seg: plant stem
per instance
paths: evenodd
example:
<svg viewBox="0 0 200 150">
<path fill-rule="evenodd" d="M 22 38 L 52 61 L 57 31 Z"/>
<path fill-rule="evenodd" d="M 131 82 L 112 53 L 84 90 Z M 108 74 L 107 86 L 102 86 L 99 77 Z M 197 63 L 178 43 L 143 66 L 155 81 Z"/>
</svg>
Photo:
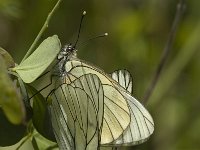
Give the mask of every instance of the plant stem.
<svg viewBox="0 0 200 150">
<path fill-rule="evenodd" d="M 160 99 L 165 97 L 163 96 L 167 96 L 166 93 L 167 92 L 172 88 L 173 88 L 173 85 L 183 71 L 183 70 L 186 66 L 191 60 L 196 52 L 199 50 L 200 44 L 199 40 L 200 30 L 200 21 L 198 21 L 194 27 L 193 25 L 193 30 L 191 31 L 189 35 L 187 35 L 187 39 L 182 46 L 181 51 L 180 51 L 175 55 L 177 55 L 170 63 L 166 68 L 161 75 L 159 80 L 150 99 L 151 99 L 151 106 L 152 108 L 156 108 L 160 104 L 158 103 Z M 171 89 L 171 90 L 175 90 L 173 89 Z"/>
<path fill-rule="evenodd" d="M 48 15 L 45 22 L 36 38 L 35 39 L 28 51 L 22 60 L 21 63 L 32 53 L 36 45 L 40 39 L 42 35 L 44 32 L 48 27 L 49 22 L 56 9 L 57 9 L 59 5 L 62 0 L 58 0 L 57 2 L 51 11 Z"/>
<path fill-rule="evenodd" d="M 146 104 L 148 101 L 158 81 L 161 74 L 161 72 L 165 64 L 171 48 L 172 48 L 173 43 L 175 39 L 177 28 L 183 13 L 184 12 L 185 4 L 184 0 L 180 0 L 177 6 L 177 10 L 176 13 L 169 35 L 168 39 L 162 53 L 161 58 L 154 75 L 152 80 L 144 95 L 143 102 L 143 104 Z"/>
</svg>

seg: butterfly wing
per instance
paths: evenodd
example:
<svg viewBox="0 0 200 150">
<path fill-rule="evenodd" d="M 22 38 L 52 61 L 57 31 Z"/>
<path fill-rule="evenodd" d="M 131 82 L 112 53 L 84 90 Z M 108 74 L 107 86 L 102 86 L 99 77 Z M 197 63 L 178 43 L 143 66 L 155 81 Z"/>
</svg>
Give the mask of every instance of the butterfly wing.
<svg viewBox="0 0 200 150">
<path fill-rule="evenodd" d="M 127 70 L 123 69 L 124 70 L 117 70 L 112 73 L 111 72 L 111 77 L 116 81 L 129 92 L 132 93 L 132 87 L 133 87 L 132 83 L 133 85 L 132 81 L 132 77 L 131 75 Z"/>
<path fill-rule="evenodd" d="M 145 142 L 153 132 L 154 130 L 154 123 L 152 118 L 148 111 L 146 110 L 142 104 L 138 102 L 135 98 L 123 91 L 122 93 L 127 100 L 127 102 L 128 102 L 131 115 L 131 121 L 129 126 L 124 132 L 121 136 L 121 137 L 114 141 L 112 145 L 136 145 Z"/>
<path fill-rule="evenodd" d="M 59 148 L 62 150 L 66 150 L 66 149 L 70 150 L 97 149 L 100 141 L 100 136 L 102 124 L 103 117 L 103 105 L 104 101 L 103 96 L 103 89 L 100 81 L 98 77 L 94 75 L 85 75 L 81 77 L 74 81 L 71 85 L 63 84 L 53 91 L 51 95 L 52 103 L 50 107 L 50 111 L 52 118 L 52 123 L 55 135 L 58 142 Z M 80 88 L 85 86 L 85 81 L 87 81 L 88 86 L 93 88 L 92 90 L 85 92 L 85 90 Z M 91 95 L 95 97 L 91 98 Z"/>
<path fill-rule="evenodd" d="M 66 73 L 67 71 L 67 76 L 64 82 L 68 83 L 72 82 L 78 78 L 87 74 L 93 74 L 97 75 L 101 82 L 103 87 L 104 95 L 104 107 L 103 122 L 101 138 L 101 144 L 106 144 L 111 142 L 118 138 L 124 131 L 128 126 L 130 122 L 130 114 L 127 102 L 124 97 L 121 93 L 114 85 L 110 80 L 112 80 L 109 76 L 99 69 L 91 65 L 85 63 L 80 60 L 70 60 L 72 61 L 68 61 L 65 65 Z M 86 86 L 85 85 L 84 90 L 87 94 L 88 92 L 86 91 L 90 91 L 90 87 Z"/>
<path fill-rule="evenodd" d="M 130 111 L 131 117 L 131 121 L 129 126 L 119 138 L 113 142 L 107 145 L 115 145 L 113 146 L 120 145 L 134 145 L 142 143 L 146 141 L 153 132 L 154 130 L 154 123 L 152 118 L 148 111 L 145 109 L 143 105 L 138 102 L 135 98 L 125 91 L 121 90 L 122 95 L 125 97 L 128 103 Z M 128 90 L 131 94 L 132 84 L 132 79 L 130 73 L 126 70 L 120 70 L 113 72 L 111 75 L 123 88 Z"/>
</svg>

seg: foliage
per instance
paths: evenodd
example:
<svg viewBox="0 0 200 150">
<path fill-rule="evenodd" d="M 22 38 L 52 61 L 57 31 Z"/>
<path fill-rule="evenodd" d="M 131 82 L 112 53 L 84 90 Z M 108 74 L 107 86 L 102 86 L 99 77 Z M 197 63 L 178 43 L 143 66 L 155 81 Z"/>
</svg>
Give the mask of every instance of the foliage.
<svg viewBox="0 0 200 150">
<path fill-rule="evenodd" d="M 12 67 L 12 71 L 16 71 L 25 83 L 30 83 L 37 79 L 50 65 L 56 57 L 61 48 L 59 39 L 58 38 L 55 34 L 54 36 L 50 37 L 43 41 L 35 51 L 26 59 L 17 66 L 13 68 Z M 44 60 L 44 56 L 46 56 L 45 58 Z"/>
<path fill-rule="evenodd" d="M 6 63 L 9 67 L 11 62 L 11 58 L 7 53 L 7 57 L 4 50 L 5 57 L 4 58 L 7 60 L 5 64 L 3 57 L 0 55 L 0 65 L 1 63 L 0 70 L 0 91 L 2 92 L 0 96 L 0 107 L 3 111 L 7 117 L 9 121 L 13 123 L 14 124 L 20 124 L 23 120 L 25 115 L 24 108 L 20 93 L 17 88 L 12 82 L 10 78 L 7 74 L 6 69 Z"/>
<path fill-rule="evenodd" d="M 49 143 L 37 133 L 37 137 L 33 132 L 33 130 L 27 130 L 32 124 L 30 120 L 32 117 L 33 124 L 35 129 L 41 134 L 45 137 L 55 141 L 54 136 L 52 132 L 50 120 L 49 120 L 47 104 L 45 100 L 41 94 L 35 89 L 29 85 L 24 86 L 26 82 L 30 83 L 40 76 L 53 61 L 57 55 L 60 49 L 60 44 L 59 40 L 56 36 L 52 36 L 43 41 L 41 45 L 26 59 L 19 66 L 15 67 L 15 64 L 12 58 L 5 50 L 1 48 L 0 63 L 1 63 L 0 70 L 1 70 L 0 75 L 0 88 L 2 92 L 0 96 L 0 113 L 1 119 L 0 142 L 0 146 L 8 146 L 13 145 L 20 141 L 24 137 L 26 136 L 25 141 L 32 137 L 33 148 L 38 149 L 35 147 L 41 148 L 44 143 L 46 148 L 51 147 L 52 143 Z M 27 92 L 32 95 L 38 93 L 33 99 L 33 104 L 31 108 L 30 98 L 29 100 L 28 97 Z M 42 61 L 41 61 L 46 54 L 50 57 Z M 23 145 L 24 141 L 16 148 L 17 150 Z M 10 77 L 10 76 L 16 76 L 13 82 Z M 18 83 L 19 88 L 13 84 Z M 33 108 L 33 115 L 30 114 Z M 41 143 L 40 139 L 43 139 L 43 142 Z M 25 82 L 23 84 L 22 80 Z M 10 75 L 9 77 L 8 72 Z"/>
</svg>

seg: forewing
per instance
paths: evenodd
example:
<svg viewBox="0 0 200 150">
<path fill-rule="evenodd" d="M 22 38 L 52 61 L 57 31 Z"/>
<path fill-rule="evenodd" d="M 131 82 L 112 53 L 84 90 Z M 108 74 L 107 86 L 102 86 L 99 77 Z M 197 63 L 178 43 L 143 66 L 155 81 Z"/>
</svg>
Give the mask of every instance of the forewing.
<svg viewBox="0 0 200 150">
<path fill-rule="evenodd" d="M 116 81 L 129 92 L 132 93 L 132 86 L 133 88 L 132 82 L 132 78 L 131 74 L 126 70 L 125 69 L 121 70 L 117 70 L 112 73 L 111 72 L 111 77 Z"/>
<path fill-rule="evenodd" d="M 59 99 L 57 98 L 60 98 L 60 93 L 59 95 L 57 95 L 58 91 L 55 90 L 55 92 L 52 92 L 51 97 L 50 96 L 49 99 L 51 98 L 52 103 L 51 104 L 49 107 L 52 125 L 53 129 L 58 145 L 61 150 L 67 149 L 72 150 L 74 150 L 74 139 L 72 135 L 71 131 L 69 127 L 71 125 L 67 122 L 73 121 L 73 122 L 70 123 L 74 123 L 73 118 L 72 120 L 72 116 L 67 117 L 67 115 L 63 108 Z M 62 97 L 63 95 L 63 94 L 61 95 Z"/>
<path fill-rule="evenodd" d="M 99 129 L 101 130 L 102 126 L 103 117 L 104 109 L 104 93 L 103 88 L 101 82 L 97 76 L 93 74 L 86 74 L 77 79 L 73 82 L 70 84 L 74 87 L 82 89 L 90 98 L 94 106 L 93 106 L 95 110 L 96 114 L 97 114 L 99 119 L 98 120 Z"/>
<path fill-rule="evenodd" d="M 101 83 L 97 77 L 87 83 L 90 85 L 93 85 L 94 89 L 87 94 L 81 87 L 75 86 L 82 82 L 86 78 L 93 78 L 86 75 L 84 77 L 80 78 L 75 81 L 70 85 L 64 84 L 59 87 L 51 94 L 52 102 L 51 108 L 52 122 L 54 130 L 60 149 L 79 150 L 88 149 L 86 150 L 93 149 L 97 149 L 100 139 L 100 128 L 102 123 L 103 103 L 103 91 Z M 97 95 L 91 99 L 91 95 Z"/>
</svg>

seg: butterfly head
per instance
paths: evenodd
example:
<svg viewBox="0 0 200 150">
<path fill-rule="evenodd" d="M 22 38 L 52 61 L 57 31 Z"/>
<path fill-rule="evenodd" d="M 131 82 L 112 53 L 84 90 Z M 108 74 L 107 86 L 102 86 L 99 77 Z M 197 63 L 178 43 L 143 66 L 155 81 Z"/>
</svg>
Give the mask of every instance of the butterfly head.
<svg viewBox="0 0 200 150">
<path fill-rule="evenodd" d="M 57 60 L 65 59 L 70 60 L 68 59 L 75 58 L 76 58 L 77 54 L 77 49 L 75 47 L 75 45 L 74 47 L 71 43 L 66 45 L 61 49 L 60 53 L 59 53 L 57 58 L 59 59 Z"/>
</svg>

